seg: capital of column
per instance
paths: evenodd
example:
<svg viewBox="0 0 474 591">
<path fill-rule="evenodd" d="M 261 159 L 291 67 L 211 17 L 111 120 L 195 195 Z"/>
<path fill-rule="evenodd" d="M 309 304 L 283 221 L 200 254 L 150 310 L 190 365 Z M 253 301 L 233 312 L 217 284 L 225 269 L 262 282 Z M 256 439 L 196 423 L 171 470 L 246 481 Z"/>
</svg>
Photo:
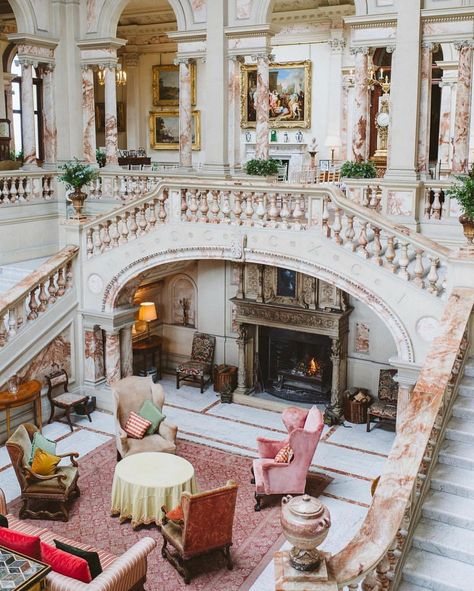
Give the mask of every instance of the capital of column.
<svg viewBox="0 0 474 591">
<path fill-rule="evenodd" d="M 441 80 L 438 84 L 439 87 L 442 88 L 447 87 L 451 88 L 455 86 L 456 82 L 455 80 Z"/>
<path fill-rule="evenodd" d="M 434 52 L 438 51 L 439 47 L 439 43 L 428 41 L 422 41 L 421 44 L 421 48 L 429 50 L 430 52 Z"/>
<path fill-rule="evenodd" d="M 263 51 L 261 52 L 257 52 L 253 54 L 250 56 L 251 58 L 254 62 L 258 62 L 260 60 L 266 62 L 267 64 L 275 60 L 275 55 L 269 52 Z"/>
<path fill-rule="evenodd" d="M 241 55 L 228 55 L 228 60 L 233 62 L 236 63 L 242 64 L 245 63 L 245 57 Z"/>
<path fill-rule="evenodd" d="M 96 65 L 99 70 L 106 70 L 104 69 L 114 70 L 121 69 L 121 64 L 120 64 L 116 61 L 109 61 L 105 62 L 102 62 Z"/>
<path fill-rule="evenodd" d="M 137 53 L 125 53 L 124 52 L 123 57 L 124 66 L 128 68 L 133 68 L 138 66 L 139 62 L 139 54 Z"/>
<path fill-rule="evenodd" d="M 193 64 L 195 60 L 193 58 L 181 56 L 179 56 L 175 58 L 173 63 L 178 66 L 181 64 L 188 65 Z"/>
<path fill-rule="evenodd" d="M 92 64 L 82 63 L 81 62 L 80 68 L 82 72 L 84 72 L 93 71 L 96 67 L 96 66 Z"/>
<path fill-rule="evenodd" d="M 370 47 L 366 46 L 359 46 L 357 47 L 351 47 L 350 49 L 350 53 L 353 55 L 361 54 L 364 55 L 368 55 L 370 51 Z"/>
<path fill-rule="evenodd" d="M 462 40 L 454 43 L 454 45 L 455 49 L 459 51 L 466 48 L 472 49 L 474 46 L 474 40 Z"/>
<path fill-rule="evenodd" d="M 239 324 L 237 331 L 238 333 L 238 337 L 236 341 L 238 345 L 245 345 L 247 341 L 248 337 L 248 331 L 245 325 Z"/>
<path fill-rule="evenodd" d="M 333 53 L 338 53 L 338 54 L 343 52 L 346 46 L 346 42 L 345 39 L 337 38 L 330 38 L 327 42 L 330 48 Z"/>
<path fill-rule="evenodd" d="M 393 45 L 391 46 L 387 46 L 385 49 L 387 53 L 391 54 L 395 52 L 396 48 L 397 47 Z"/>
<path fill-rule="evenodd" d="M 39 65 L 39 61 L 35 60 L 28 56 L 24 56 L 18 55 L 17 57 L 18 61 L 22 67 L 36 67 Z"/>
<path fill-rule="evenodd" d="M 53 73 L 55 69 L 55 63 L 47 63 L 43 64 L 40 64 L 41 71 L 42 75 L 49 74 Z"/>
</svg>

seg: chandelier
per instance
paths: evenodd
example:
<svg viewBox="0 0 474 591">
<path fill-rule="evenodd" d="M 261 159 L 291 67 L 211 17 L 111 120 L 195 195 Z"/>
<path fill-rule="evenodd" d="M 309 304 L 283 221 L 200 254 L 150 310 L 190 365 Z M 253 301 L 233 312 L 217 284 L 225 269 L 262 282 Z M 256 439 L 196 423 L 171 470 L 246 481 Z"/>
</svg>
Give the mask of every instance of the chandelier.
<svg viewBox="0 0 474 591">
<path fill-rule="evenodd" d="M 116 72 L 116 84 L 120 86 L 125 86 L 127 83 L 127 74 L 125 70 L 123 69 L 121 64 L 119 62 Z"/>
<path fill-rule="evenodd" d="M 97 71 L 97 79 L 98 83 L 100 86 L 104 86 L 105 84 L 105 72 L 104 68 L 99 66 L 99 67 Z"/>
<path fill-rule="evenodd" d="M 378 77 L 376 77 L 376 73 L 373 67 L 370 71 L 370 76 L 367 78 L 366 83 L 369 89 L 373 90 L 376 85 L 378 85 L 381 87 L 384 94 L 388 94 L 390 92 L 390 88 L 391 84 L 389 80 L 389 77 L 386 73 L 384 77 L 384 71 L 382 66 L 379 71 Z"/>
</svg>

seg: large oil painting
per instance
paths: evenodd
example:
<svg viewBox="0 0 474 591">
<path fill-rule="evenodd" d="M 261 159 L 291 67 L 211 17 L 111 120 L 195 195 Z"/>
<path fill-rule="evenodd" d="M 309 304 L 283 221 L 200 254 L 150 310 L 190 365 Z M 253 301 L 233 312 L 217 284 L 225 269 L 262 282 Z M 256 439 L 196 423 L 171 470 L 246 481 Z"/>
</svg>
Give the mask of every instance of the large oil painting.
<svg viewBox="0 0 474 591">
<path fill-rule="evenodd" d="M 311 60 L 298 62 L 276 63 L 270 64 L 269 79 L 269 112 L 270 128 L 309 128 L 311 124 Z M 241 127 L 247 128 L 256 126 L 256 106 L 257 66 L 245 64 L 241 68 L 242 81 L 241 92 Z"/>
<path fill-rule="evenodd" d="M 179 149 L 179 113 L 177 109 L 167 111 L 151 112 L 149 121 L 150 133 L 150 147 L 155 150 L 174 149 Z M 200 112 L 195 109 L 192 113 L 192 150 L 200 150 Z"/>
<path fill-rule="evenodd" d="M 153 102 L 153 106 L 177 106 L 179 103 L 179 65 L 155 65 L 153 68 L 153 80 L 152 84 Z M 192 105 L 196 105 L 196 65 L 192 63 L 190 67 L 191 81 L 191 89 Z"/>
</svg>

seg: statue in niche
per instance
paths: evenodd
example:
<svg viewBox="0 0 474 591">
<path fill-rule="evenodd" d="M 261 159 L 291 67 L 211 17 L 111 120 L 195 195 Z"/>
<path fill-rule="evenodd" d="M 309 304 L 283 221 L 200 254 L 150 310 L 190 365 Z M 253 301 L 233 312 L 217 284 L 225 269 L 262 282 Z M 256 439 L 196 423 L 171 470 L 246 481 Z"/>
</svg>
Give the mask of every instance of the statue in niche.
<svg viewBox="0 0 474 591">
<path fill-rule="evenodd" d="M 188 326 L 189 324 L 189 300 L 186 298 L 181 298 L 183 299 L 178 300 L 182 310 L 182 320 L 183 326 Z"/>
</svg>

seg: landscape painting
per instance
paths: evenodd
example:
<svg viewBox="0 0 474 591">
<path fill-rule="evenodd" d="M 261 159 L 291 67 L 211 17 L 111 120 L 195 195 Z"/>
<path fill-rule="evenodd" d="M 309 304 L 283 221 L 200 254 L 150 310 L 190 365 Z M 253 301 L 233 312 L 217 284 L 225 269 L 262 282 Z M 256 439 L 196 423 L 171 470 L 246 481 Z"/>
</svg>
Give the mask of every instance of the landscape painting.
<svg viewBox="0 0 474 591">
<path fill-rule="evenodd" d="M 150 147 L 157 150 L 170 149 L 179 149 L 179 114 L 178 110 L 170 110 L 166 111 L 154 112 L 150 113 Z M 200 150 L 200 111 L 193 111 L 192 116 L 192 150 Z"/>
<path fill-rule="evenodd" d="M 153 102 L 153 106 L 178 106 L 179 102 L 179 65 L 155 65 L 153 68 L 153 80 L 152 84 Z M 191 64 L 190 68 L 191 78 L 191 89 L 192 105 L 196 104 L 196 68 L 195 64 Z"/>
</svg>

